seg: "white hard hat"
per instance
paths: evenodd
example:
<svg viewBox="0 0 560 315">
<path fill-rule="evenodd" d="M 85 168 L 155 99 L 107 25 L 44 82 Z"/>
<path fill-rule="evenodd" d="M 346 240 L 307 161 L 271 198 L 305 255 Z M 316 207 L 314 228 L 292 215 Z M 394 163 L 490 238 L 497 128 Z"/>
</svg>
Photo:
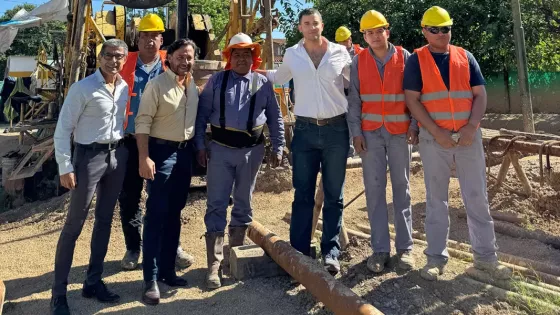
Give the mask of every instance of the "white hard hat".
<svg viewBox="0 0 560 315">
<path fill-rule="evenodd" d="M 243 33 L 239 33 L 235 35 L 230 39 L 230 41 L 228 47 L 235 45 L 243 44 L 252 45 L 253 43 L 252 39 L 247 35 Z"/>
</svg>

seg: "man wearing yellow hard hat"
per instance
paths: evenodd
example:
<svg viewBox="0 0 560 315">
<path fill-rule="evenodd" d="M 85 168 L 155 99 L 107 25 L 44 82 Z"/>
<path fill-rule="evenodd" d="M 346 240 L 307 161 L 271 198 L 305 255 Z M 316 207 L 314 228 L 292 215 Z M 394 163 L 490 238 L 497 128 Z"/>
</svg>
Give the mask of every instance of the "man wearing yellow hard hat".
<svg viewBox="0 0 560 315">
<path fill-rule="evenodd" d="M 138 174 L 139 162 L 137 145 L 135 135 L 135 120 L 139 106 L 141 97 L 148 82 L 166 70 L 166 52 L 159 49 L 163 43 L 162 34 L 165 30 L 163 20 L 156 14 L 148 14 L 141 19 L 138 28 L 139 33 L 138 44 L 138 52 L 129 52 L 127 61 L 120 75 L 128 83 L 129 91 L 129 101 L 126 108 L 125 129 L 124 142 L 129 151 L 126 174 L 123 187 L 119 197 L 120 213 L 122 226 L 127 250 L 121 262 L 122 269 L 133 270 L 137 268 L 141 248 L 142 212 L 140 207 L 141 195 L 144 185 L 144 179 Z M 194 258 L 185 252 L 178 246 L 176 263 L 178 267 L 187 268 L 193 263 Z"/>
<path fill-rule="evenodd" d="M 203 166 L 208 165 L 207 178 L 207 211 L 204 219 L 207 231 L 205 235 L 206 241 L 208 269 L 206 280 L 207 289 L 215 289 L 221 286 L 219 274 L 220 266 L 223 256 L 223 245 L 230 194 L 233 189 L 233 205 L 228 231 L 230 248 L 243 245 L 247 228 L 252 221 L 251 199 L 258 172 L 265 153 L 263 128 L 266 122 L 270 135 L 273 152 L 271 158 L 272 167 L 277 167 L 282 159 L 284 140 L 284 128 L 283 119 L 273 89 L 272 83 L 263 75 L 253 72 L 261 65 L 260 53 L 261 49 L 259 44 L 253 42 L 247 34 L 239 33 L 231 38 L 229 44 L 223 53 L 227 61 L 225 71 L 220 72 L 211 77 L 200 95 L 196 126 L 195 139 L 198 152 L 198 161 Z M 209 121 L 211 125 L 212 139 L 207 149 L 205 141 L 205 132 Z"/>
<path fill-rule="evenodd" d="M 347 118 L 356 151 L 360 154 L 363 165 L 363 173 L 369 219 L 372 231 L 371 240 L 373 255 L 367 260 L 367 268 L 374 273 L 382 272 L 389 261 L 391 251 L 386 193 L 387 178 L 386 173 L 388 163 L 392 182 L 394 218 L 396 230 L 395 244 L 398 257 L 398 267 L 405 271 L 414 268 L 414 258 L 411 252 L 413 243 L 412 238 L 412 213 L 409 181 L 411 154 L 411 145 L 417 141 L 418 127 L 416 121 L 411 118 L 405 103 L 402 81 L 405 63 L 410 53 L 400 46 L 395 46 L 388 41 L 390 36 L 389 24 L 382 14 L 374 10 L 369 10 L 361 18 L 360 29 L 369 48 L 354 58 L 351 67 L 350 83 L 348 99 L 349 111 Z"/>
<path fill-rule="evenodd" d="M 339 44 L 345 46 L 349 53 L 351 58 L 358 54 L 365 49 L 361 48 L 359 44 L 353 44 L 351 31 L 346 27 L 345 26 L 341 26 L 336 30 L 335 35 L 335 41 Z"/>
<path fill-rule="evenodd" d="M 428 246 L 425 252 L 428 262 L 421 272 L 421 276 L 427 280 L 436 280 L 443 272 L 448 259 L 446 244 L 449 232 L 448 191 L 452 165 L 455 164 L 468 219 L 469 232 L 474 254 L 474 267 L 486 271 L 495 279 L 509 279 L 512 270 L 498 263 L 496 252 L 497 248 L 492 218 L 489 211 L 484 153 L 479 125 L 485 113 L 487 102 L 484 78 L 478 64 L 472 54 L 464 49 L 450 44 L 453 21 L 447 11 L 441 7 L 433 6 L 425 12 L 421 24 L 423 34 L 429 44 L 416 50 L 407 61 L 403 81 L 407 106 L 420 125 L 419 148 L 423 164 L 426 189 L 426 217 L 425 224 Z"/>
</svg>

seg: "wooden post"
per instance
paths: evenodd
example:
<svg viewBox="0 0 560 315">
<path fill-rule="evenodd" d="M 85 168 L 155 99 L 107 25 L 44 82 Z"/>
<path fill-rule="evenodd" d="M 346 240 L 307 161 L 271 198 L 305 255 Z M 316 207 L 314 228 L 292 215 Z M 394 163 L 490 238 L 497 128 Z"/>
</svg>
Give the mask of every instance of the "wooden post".
<svg viewBox="0 0 560 315">
<path fill-rule="evenodd" d="M 507 155 L 511 158 L 511 162 L 519 179 L 523 185 L 524 191 L 527 195 L 527 196 L 531 196 L 532 192 L 532 188 L 530 183 L 522 167 L 519 162 L 519 157 L 517 153 L 513 152 L 509 152 Z"/>
<path fill-rule="evenodd" d="M 266 65 L 267 69 L 274 69 L 274 52 L 273 48 L 272 29 L 272 23 L 271 0 L 264 0 L 264 16 L 266 28 L 265 52 L 266 60 Z"/>
<path fill-rule="evenodd" d="M 311 239 L 313 242 L 315 235 L 315 231 L 316 231 L 319 219 L 323 205 L 324 199 L 324 194 L 322 180 L 322 176 L 320 175 L 319 181 L 320 183 L 315 196 L 315 203 L 313 211 L 313 219 L 312 224 Z"/>
<path fill-rule="evenodd" d="M 507 156 L 504 156 L 503 161 L 500 168 L 497 179 L 496 183 L 496 187 L 500 187 L 502 184 L 506 176 L 508 171 L 511 164 L 511 160 L 508 154 Z"/>
<path fill-rule="evenodd" d="M 84 52 L 83 51 L 85 31 L 85 16 L 88 9 L 87 3 L 92 0 L 76 0 L 77 4 L 77 13 L 74 17 L 74 22 L 75 28 L 73 29 L 74 33 L 71 54 L 72 62 L 69 76 L 68 87 L 79 80 L 80 76 L 80 70 Z"/>
</svg>

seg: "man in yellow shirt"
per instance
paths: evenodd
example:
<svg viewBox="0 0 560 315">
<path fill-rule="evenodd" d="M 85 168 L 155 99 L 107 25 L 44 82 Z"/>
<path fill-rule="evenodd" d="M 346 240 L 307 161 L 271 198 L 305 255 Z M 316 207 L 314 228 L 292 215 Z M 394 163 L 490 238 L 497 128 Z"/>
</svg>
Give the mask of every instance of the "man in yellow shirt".
<svg viewBox="0 0 560 315">
<path fill-rule="evenodd" d="M 145 303 L 154 305 L 159 303 L 160 295 L 157 281 L 161 281 L 170 286 L 186 286 L 188 282 L 175 274 L 175 262 L 181 226 L 180 217 L 181 210 L 185 207 L 190 185 L 192 159 L 194 155 L 192 139 L 194 135 L 194 126 L 197 113 L 198 99 L 198 90 L 191 74 L 196 46 L 192 40 L 179 39 L 168 47 L 166 63 L 169 69 L 148 83 L 141 100 L 135 123 L 136 136 L 139 153 L 139 170 L 142 177 L 148 180 L 146 210 L 143 235 L 143 259 L 144 289 L 142 299 Z"/>
</svg>

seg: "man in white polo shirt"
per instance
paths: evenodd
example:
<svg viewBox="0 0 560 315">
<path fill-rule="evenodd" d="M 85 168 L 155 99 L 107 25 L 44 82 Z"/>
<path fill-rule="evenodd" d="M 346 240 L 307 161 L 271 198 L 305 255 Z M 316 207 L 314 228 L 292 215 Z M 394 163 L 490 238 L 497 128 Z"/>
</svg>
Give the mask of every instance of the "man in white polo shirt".
<svg viewBox="0 0 560 315">
<path fill-rule="evenodd" d="M 339 272 L 340 266 L 338 259 L 340 248 L 338 237 L 341 227 L 343 204 L 343 192 L 346 164 L 349 148 L 349 133 L 346 121 L 347 101 L 344 92 L 344 79 L 349 80 L 351 59 L 345 47 L 329 41 L 321 35 L 324 27 L 321 15 L 316 9 L 310 8 L 302 11 L 299 15 L 299 23 L 298 27 L 304 38 L 297 44 L 286 50 L 283 64 L 276 70 L 267 71 L 267 78 L 276 84 L 284 84 L 293 78 L 295 89 L 295 107 L 294 112 L 297 117 L 291 148 L 293 159 L 293 183 L 295 190 L 290 231 L 290 242 L 294 248 L 306 255 L 310 255 L 311 232 L 316 182 L 319 170 L 322 169 L 322 175 L 324 194 L 323 221 L 323 232 L 321 247 L 325 268 L 333 275 Z"/>
</svg>

